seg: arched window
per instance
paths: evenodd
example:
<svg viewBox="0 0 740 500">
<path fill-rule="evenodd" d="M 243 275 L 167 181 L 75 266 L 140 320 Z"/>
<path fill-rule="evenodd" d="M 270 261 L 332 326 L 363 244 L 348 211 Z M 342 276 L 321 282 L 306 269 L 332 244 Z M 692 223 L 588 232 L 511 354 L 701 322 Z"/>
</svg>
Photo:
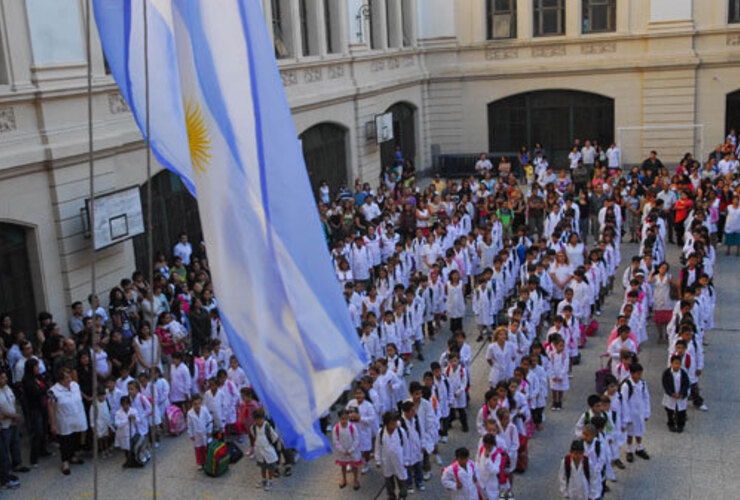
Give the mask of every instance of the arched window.
<svg viewBox="0 0 740 500">
<path fill-rule="evenodd" d="M 180 233 L 184 232 L 188 234 L 191 243 L 195 250 L 202 239 L 202 231 L 200 223 L 197 201 L 187 190 L 177 175 L 165 170 L 152 177 L 152 218 L 153 250 L 155 254 L 162 252 L 170 259 L 172 255 L 172 251 Z M 136 267 L 148 276 L 150 267 L 153 263 L 148 254 L 147 233 L 134 237 L 134 244 Z M 141 185 L 141 195 L 144 220 L 148 221 L 149 209 L 147 195 L 147 183 Z"/>
<path fill-rule="evenodd" d="M 596 140 L 605 147 L 614 139 L 614 99 L 591 93 L 567 90 L 544 90 L 519 94 L 488 103 L 489 147 L 491 153 L 515 153 L 523 144 L 531 148 L 535 142 L 541 142 L 547 151 L 550 164 L 556 167 L 567 166 L 567 156 L 576 138 Z"/>
<path fill-rule="evenodd" d="M 386 166 L 393 166 L 395 162 L 395 148 L 399 146 L 404 159 L 408 159 L 415 164 L 416 157 L 416 127 L 415 120 L 416 108 L 409 103 L 402 102 L 394 104 L 385 113 L 393 113 L 393 124 L 394 140 L 385 142 L 381 144 L 381 169 Z"/>
<path fill-rule="evenodd" d="M 349 148 L 347 142 L 347 129 L 339 125 L 331 123 L 320 123 L 309 128 L 300 135 L 304 157 L 310 181 L 315 195 L 318 195 L 318 189 L 322 180 L 326 180 L 330 188 L 333 198 L 340 186 L 347 183 L 347 157 Z"/>
<path fill-rule="evenodd" d="M 9 313 L 16 329 L 22 329 L 30 334 L 36 324 L 36 307 L 33 282 L 30 267 L 29 251 L 27 244 L 27 236 L 28 228 L 14 224 L 0 223 L 0 313 Z"/>
</svg>

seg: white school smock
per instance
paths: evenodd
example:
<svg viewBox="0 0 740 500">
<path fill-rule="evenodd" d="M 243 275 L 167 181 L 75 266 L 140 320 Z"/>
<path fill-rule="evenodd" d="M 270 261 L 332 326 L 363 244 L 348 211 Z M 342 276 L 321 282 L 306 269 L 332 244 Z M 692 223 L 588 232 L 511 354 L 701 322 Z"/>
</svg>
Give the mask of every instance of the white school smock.
<svg viewBox="0 0 740 500">
<path fill-rule="evenodd" d="M 451 283 L 446 284 L 446 292 L 447 298 L 446 305 L 447 313 L 450 318 L 462 318 L 465 314 L 465 303 L 462 282 L 459 282 L 456 286 Z"/>
<path fill-rule="evenodd" d="M 190 399 L 191 387 L 191 376 L 188 367 L 182 362 L 179 366 L 173 366 L 171 370 L 170 379 L 170 398 L 173 403 L 183 402 Z"/>
<path fill-rule="evenodd" d="M 490 362 L 489 383 L 490 387 L 495 387 L 498 382 L 507 379 L 509 372 L 513 370 L 512 366 L 516 353 L 516 349 L 510 342 L 506 341 L 503 348 L 496 342 L 492 342 L 488 347 L 486 353 L 486 360 Z"/>
<path fill-rule="evenodd" d="M 566 477 L 565 466 L 565 458 L 561 460 L 559 472 L 560 494 L 565 498 L 572 500 L 588 500 L 597 498 L 599 489 L 597 483 L 600 479 L 589 464 L 589 474 L 590 480 L 586 478 L 584 464 L 585 463 L 582 459 L 580 465 L 576 465 L 575 461 L 571 460 L 571 469 L 570 478 Z"/>
<path fill-rule="evenodd" d="M 399 425 L 390 435 L 385 427 L 377 434 L 375 445 L 375 461 L 380 465 L 383 476 L 387 478 L 395 476 L 398 479 L 404 481 L 408 479 L 406 467 L 404 446 L 408 446 L 408 437 Z"/>
<path fill-rule="evenodd" d="M 86 416 L 79 386 L 76 382 L 72 381 L 68 389 L 59 383 L 55 384 L 49 391 L 49 396 L 54 402 L 54 412 L 57 435 L 66 436 L 78 432 L 82 432 L 88 430 L 87 416 Z"/>
<path fill-rule="evenodd" d="M 331 437 L 336 456 L 336 462 L 346 464 L 356 464 L 361 463 L 362 459 L 359 441 L 359 433 L 357 427 L 350 422 L 346 427 L 342 427 L 340 423 L 335 424 L 331 433 Z"/>
<path fill-rule="evenodd" d="M 131 406 L 127 412 L 122 408 L 117 411 L 115 415 L 115 421 L 116 429 L 114 446 L 123 450 L 129 450 L 132 433 L 136 435 L 139 418 L 138 412 Z M 133 421 L 130 422 L 130 416 L 134 417 Z"/>
<path fill-rule="evenodd" d="M 346 406 L 347 410 L 356 411 L 359 416 L 360 420 L 353 422 L 359 443 L 359 448 L 361 452 L 368 452 L 372 450 L 372 438 L 378 426 L 378 419 L 376 409 L 372 403 L 366 399 L 359 405 L 357 399 L 352 399 Z"/>
<path fill-rule="evenodd" d="M 222 391 L 217 389 L 215 395 L 210 388 L 202 395 L 203 399 L 203 405 L 207 407 L 213 418 L 214 429 L 223 430 L 225 427 L 225 415 L 226 407 L 225 396 Z"/>
<path fill-rule="evenodd" d="M 213 418 L 209 411 L 205 406 L 201 406 L 200 412 L 198 414 L 193 407 L 187 412 L 187 431 L 189 436 L 193 438 L 193 444 L 195 448 L 207 446 L 209 441 L 208 434 L 213 432 Z"/>
<path fill-rule="evenodd" d="M 634 436 L 641 437 L 645 431 L 645 419 L 650 418 L 650 399 L 648 389 L 644 379 L 635 384 L 630 377 L 625 380 L 621 387 L 623 405 L 625 410 L 623 414 L 628 436 Z M 632 395 L 630 398 L 630 386 L 632 389 Z"/>
<path fill-rule="evenodd" d="M 441 483 L 448 491 L 452 500 L 479 500 L 479 496 L 478 487 L 476 483 L 479 479 L 478 472 L 473 460 L 469 459 L 465 467 L 461 466 L 455 461 L 444 469 L 441 476 Z M 458 489 L 458 480 L 462 487 Z"/>
<path fill-rule="evenodd" d="M 107 401 L 99 402 L 97 397 L 89 409 L 89 413 L 88 418 L 90 422 L 95 422 L 94 430 L 99 438 L 106 437 L 112 428 L 113 428 L 110 411 Z M 97 421 L 95 418 L 95 405 L 98 409 L 98 416 Z"/>
<path fill-rule="evenodd" d="M 137 424 L 137 432 L 142 436 L 148 434 L 150 423 L 153 413 L 152 405 L 148 398 L 144 394 L 140 393 L 131 400 L 131 407 L 136 410 L 139 416 Z"/>
<path fill-rule="evenodd" d="M 476 462 L 480 476 L 479 479 L 479 486 L 484 494 L 484 498 L 491 500 L 496 500 L 499 496 L 500 481 L 501 477 L 502 456 L 503 450 L 494 448 L 488 455 L 482 445 L 479 449 Z"/>
</svg>

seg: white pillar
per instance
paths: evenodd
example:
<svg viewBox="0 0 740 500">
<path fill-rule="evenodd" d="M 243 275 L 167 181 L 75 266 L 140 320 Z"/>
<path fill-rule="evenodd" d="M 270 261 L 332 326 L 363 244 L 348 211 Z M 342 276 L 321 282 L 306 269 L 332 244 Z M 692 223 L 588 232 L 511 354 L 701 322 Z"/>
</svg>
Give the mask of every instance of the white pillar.
<svg viewBox="0 0 740 500">
<path fill-rule="evenodd" d="M 417 11 L 419 7 L 417 0 L 402 0 L 403 12 L 404 12 L 403 31 L 409 42 L 409 46 L 417 46 L 418 32 L 418 25 L 417 23 L 418 15 Z"/>
<path fill-rule="evenodd" d="M 309 29 L 309 39 L 311 44 L 316 48 L 315 55 L 327 55 L 326 24 L 326 19 L 327 13 L 325 10 L 323 0 L 307 0 L 307 22 Z"/>
<path fill-rule="evenodd" d="M 517 39 L 531 39 L 533 35 L 533 4 L 532 0 L 528 0 L 524 1 L 517 1 Z"/>
<path fill-rule="evenodd" d="M 387 24 L 386 28 L 388 33 L 389 46 L 395 48 L 399 48 L 403 46 L 403 11 L 402 0 L 381 0 L 381 3 L 385 3 L 385 7 L 387 10 L 385 17 Z"/>
<path fill-rule="evenodd" d="M 374 37 L 379 43 L 375 44 L 375 49 L 378 50 L 386 49 L 388 46 L 388 29 L 386 13 L 386 0 L 373 0 L 371 4 L 372 8 L 370 14 L 372 22 Z M 372 40 L 369 40 L 370 45 L 372 46 Z M 373 37 L 373 32 L 368 34 Z"/>
<path fill-rule="evenodd" d="M 289 24 L 291 42 L 291 56 L 294 58 L 299 58 L 303 56 L 303 43 L 301 33 L 300 11 L 299 0 L 289 0 L 288 24 Z"/>
<path fill-rule="evenodd" d="M 582 11 L 581 0 L 564 0 L 565 6 L 565 27 L 564 34 L 572 37 L 582 35 Z"/>
</svg>

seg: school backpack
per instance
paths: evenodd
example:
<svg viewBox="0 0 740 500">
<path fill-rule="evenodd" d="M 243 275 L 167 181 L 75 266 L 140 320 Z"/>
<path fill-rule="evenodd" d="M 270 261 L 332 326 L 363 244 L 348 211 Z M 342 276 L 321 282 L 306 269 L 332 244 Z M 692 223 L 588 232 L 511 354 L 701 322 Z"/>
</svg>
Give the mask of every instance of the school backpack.
<svg viewBox="0 0 740 500">
<path fill-rule="evenodd" d="M 230 464 L 234 464 L 243 458 L 244 454 L 237 444 L 233 442 L 228 442 L 227 445 L 228 450 L 228 454 L 230 458 Z"/>
<path fill-rule="evenodd" d="M 186 429 L 186 423 L 183 412 L 178 406 L 171 404 L 165 409 L 165 415 L 168 431 L 171 435 L 176 436 L 182 434 Z"/>
<path fill-rule="evenodd" d="M 222 441 L 218 439 L 215 439 L 207 445 L 206 460 L 203 469 L 207 476 L 218 477 L 226 473 L 229 467 L 230 461 L 230 456 L 228 446 Z"/>
<path fill-rule="evenodd" d="M 599 325 L 598 321 L 594 320 L 592 320 L 586 329 L 586 336 L 591 337 L 595 336 L 598 331 L 599 327 Z"/>
<path fill-rule="evenodd" d="M 566 480 L 566 484 L 568 484 L 571 476 L 571 472 L 572 468 L 571 459 L 572 458 L 570 454 L 567 454 L 564 460 L 564 465 Z M 590 472 L 588 458 L 584 456 L 582 459 L 583 461 L 583 466 L 584 474 L 588 482 L 590 483 Z"/>
<path fill-rule="evenodd" d="M 199 389 L 202 390 L 206 380 L 206 375 L 205 360 L 201 357 L 194 357 L 193 362 L 198 371 L 198 375 L 196 381 Z"/>
</svg>

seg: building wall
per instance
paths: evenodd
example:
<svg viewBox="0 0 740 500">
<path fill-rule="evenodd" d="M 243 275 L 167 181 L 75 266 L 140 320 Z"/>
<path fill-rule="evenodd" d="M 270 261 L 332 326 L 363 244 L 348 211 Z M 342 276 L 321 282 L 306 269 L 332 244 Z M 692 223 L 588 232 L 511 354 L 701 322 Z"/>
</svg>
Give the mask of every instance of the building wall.
<svg viewBox="0 0 740 500">
<path fill-rule="evenodd" d="M 276 0 L 282 8 L 289 51 L 278 62 L 298 134 L 318 123 L 333 122 L 348 128 L 349 177 L 375 182 L 381 169 L 378 145 L 367 136 L 368 123 L 395 103 L 406 102 L 416 107 L 417 163 L 422 170 L 432 164 L 432 151 L 464 154 L 488 149 L 487 103 L 531 90 L 566 89 L 594 92 L 615 99 L 615 127 L 703 123 L 705 153 L 724 135 L 725 94 L 740 88 L 740 24 L 728 24 L 726 0 L 618 0 L 614 32 L 582 35 L 581 0 L 566 0 L 565 36 L 533 37 L 532 0 L 518 0 L 515 40 L 486 40 L 486 0 L 374 0 L 372 12 L 363 13 L 362 0 L 330 0 L 331 18 L 316 15 L 324 1 L 307 0 L 310 8 L 309 56 L 304 56 L 298 19 L 298 0 Z M 0 0 L 0 181 L 0 219 L 28 227 L 38 309 L 49 309 L 61 323 L 66 321 L 68 303 L 85 298 L 91 288 L 91 242 L 85 235 L 80 211 L 88 197 L 86 69 L 84 50 L 84 0 L 70 0 L 62 17 L 49 0 Z M 141 137 L 105 68 L 97 37 L 92 38 L 95 181 L 97 194 L 145 182 L 146 176 Z M 622 134 L 622 148 L 628 161 L 639 161 L 649 148 L 656 148 L 669 163 L 698 143 L 698 132 L 686 128 L 651 132 L 630 131 Z M 134 267 L 133 245 L 128 241 L 96 253 L 96 288 L 105 293 Z M 327 22 L 338 41 L 332 54 L 323 35 Z M 374 22 L 376 49 L 370 49 L 370 15 Z M 271 20 L 273 0 L 263 0 L 267 20 Z M 387 27 L 383 21 L 389 8 L 392 22 Z"/>
</svg>

